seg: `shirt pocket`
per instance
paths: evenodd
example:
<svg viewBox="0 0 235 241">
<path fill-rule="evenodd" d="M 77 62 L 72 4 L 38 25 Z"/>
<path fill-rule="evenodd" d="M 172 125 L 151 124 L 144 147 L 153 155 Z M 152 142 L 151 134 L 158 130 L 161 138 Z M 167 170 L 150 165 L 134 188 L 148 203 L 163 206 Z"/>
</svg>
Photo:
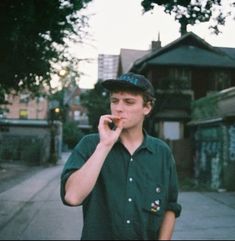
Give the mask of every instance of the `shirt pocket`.
<svg viewBox="0 0 235 241">
<path fill-rule="evenodd" d="M 144 219 L 146 227 L 146 229 L 150 230 L 155 231 L 157 232 L 160 227 L 164 214 L 166 193 L 164 188 L 163 185 L 159 184 L 158 184 L 153 183 L 149 184 L 144 193 L 143 202 L 143 208 L 142 206 L 143 213 L 145 218 Z"/>
</svg>

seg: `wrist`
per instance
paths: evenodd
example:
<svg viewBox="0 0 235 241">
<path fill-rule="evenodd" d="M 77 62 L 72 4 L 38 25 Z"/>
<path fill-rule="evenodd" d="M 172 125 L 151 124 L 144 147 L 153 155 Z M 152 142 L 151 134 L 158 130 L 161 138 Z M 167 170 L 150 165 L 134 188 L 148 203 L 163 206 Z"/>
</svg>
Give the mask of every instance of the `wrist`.
<svg viewBox="0 0 235 241">
<path fill-rule="evenodd" d="M 99 149 L 103 151 L 108 151 L 108 152 L 112 149 L 113 145 L 113 143 L 103 142 L 99 142 L 97 146 L 97 149 Z"/>
</svg>

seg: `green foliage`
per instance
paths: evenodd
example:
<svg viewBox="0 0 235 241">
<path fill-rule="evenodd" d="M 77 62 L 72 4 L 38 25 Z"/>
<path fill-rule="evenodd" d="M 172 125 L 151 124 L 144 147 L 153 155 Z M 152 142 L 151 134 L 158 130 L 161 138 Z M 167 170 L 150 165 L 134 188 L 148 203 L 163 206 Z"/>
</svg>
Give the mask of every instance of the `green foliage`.
<svg viewBox="0 0 235 241">
<path fill-rule="evenodd" d="M 218 107 L 219 95 L 214 94 L 216 95 L 207 96 L 198 100 L 193 101 L 192 104 L 192 118 L 194 121 L 199 120 L 215 118 L 218 118 L 219 116 L 219 111 Z"/>
<path fill-rule="evenodd" d="M 78 11 L 86 6 L 91 0 L 12 0 L 0 0 L 0 27 L 1 31 L 0 46 L 0 103 L 2 103 L 4 95 L 8 90 L 14 90 L 27 89 L 34 93 L 39 91 L 41 86 L 45 83 L 49 85 L 52 71 L 52 62 L 56 63 L 66 61 L 72 61 L 67 52 L 65 40 L 75 35 L 79 42 L 82 37 L 82 26 L 87 25 L 87 17 L 78 15 Z"/>
<path fill-rule="evenodd" d="M 49 101 L 56 101 L 58 104 L 57 108 L 59 108 L 59 113 L 55 113 L 55 109 L 52 109 L 50 114 L 51 114 L 50 118 L 52 118 L 54 120 L 59 120 L 63 122 L 64 123 L 66 122 L 67 114 L 68 114 L 69 106 L 65 104 L 64 103 L 64 97 L 65 89 L 63 88 L 64 89 L 60 90 L 53 94 L 49 96 Z"/>
<path fill-rule="evenodd" d="M 69 149 L 73 149 L 76 145 L 81 139 L 84 135 L 84 134 L 78 127 L 76 122 L 65 122 L 63 126 L 63 143 L 67 145 Z"/>
<path fill-rule="evenodd" d="M 141 3 L 145 11 L 149 11 L 153 9 L 155 5 L 162 6 L 164 7 L 164 11 L 168 14 L 175 14 L 175 20 L 179 22 L 181 26 L 181 31 L 180 29 L 181 34 L 185 34 L 187 31 L 187 25 L 193 25 L 200 22 L 208 22 L 211 18 L 215 19 L 216 25 L 209 27 L 213 29 L 214 33 L 218 34 L 220 33 L 219 26 L 224 25 L 226 21 L 226 18 L 230 16 L 234 10 L 232 9 L 235 7 L 235 3 L 230 3 L 231 10 L 227 12 L 223 9 L 222 0 L 204 0 L 206 1 L 196 0 L 193 1 L 189 0 L 171 0 L 167 1 L 163 0 L 143 0 Z"/>
<path fill-rule="evenodd" d="M 105 114 L 110 113 L 109 101 L 109 97 L 108 94 L 101 85 L 100 83 L 97 83 L 94 89 L 89 91 L 88 92 L 81 95 L 81 102 L 83 106 L 87 108 L 88 112 L 89 122 L 92 126 L 93 131 L 97 131 L 98 124 L 99 122 L 100 116 Z"/>
</svg>

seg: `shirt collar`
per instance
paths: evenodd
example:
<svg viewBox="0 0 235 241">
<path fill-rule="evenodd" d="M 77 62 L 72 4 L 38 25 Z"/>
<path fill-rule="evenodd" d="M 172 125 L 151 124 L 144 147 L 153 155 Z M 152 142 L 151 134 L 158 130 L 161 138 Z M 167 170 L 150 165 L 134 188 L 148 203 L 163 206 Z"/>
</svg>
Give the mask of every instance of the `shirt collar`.
<svg viewBox="0 0 235 241">
<path fill-rule="evenodd" d="M 145 148 L 149 151 L 153 153 L 155 152 L 155 149 L 152 144 L 151 138 L 147 133 L 145 129 L 143 130 L 144 134 L 144 139 L 143 143 L 140 148 L 141 149 L 145 149 Z"/>
<path fill-rule="evenodd" d="M 139 150 L 143 149 L 147 149 L 149 152 L 154 153 L 155 151 L 155 149 L 153 145 L 152 144 L 151 136 L 148 135 L 146 130 L 144 128 L 143 130 L 144 138 L 143 142 L 139 148 L 137 149 Z M 117 142 L 118 143 L 122 145 L 120 138 L 119 138 Z"/>
</svg>

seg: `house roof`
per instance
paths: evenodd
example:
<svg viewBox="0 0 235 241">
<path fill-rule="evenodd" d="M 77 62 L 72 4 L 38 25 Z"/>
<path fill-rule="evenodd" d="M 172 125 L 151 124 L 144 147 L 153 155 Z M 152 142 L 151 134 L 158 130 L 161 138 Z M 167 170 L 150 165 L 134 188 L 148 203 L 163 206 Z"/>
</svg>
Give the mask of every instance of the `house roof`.
<svg viewBox="0 0 235 241">
<path fill-rule="evenodd" d="M 120 57 L 121 71 L 122 73 L 126 73 L 128 72 L 130 68 L 132 63 L 134 63 L 137 59 L 141 58 L 150 52 L 152 50 L 142 50 L 124 49 L 122 48 L 120 51 Z"/>
<path fill-rule="evenodd" d="M 222 67 L 235 68 L 235 62 L 232 56 L 235 56 L 235 51 L 232 52 L 233 54 L 228 55 L 229 49 L 223 48 L 216 48 L 212 46 L 198 36 L 191 32 L 190 32 L 164 47 L 150 53 L 135 61 L 132 66 L 130 70 L 136 72 L 140 72 L 145 69 L 149 65 L 180 65 L 197 66 L 218 67 Z"/>
<path fill-rule="evenodd" d="M 218 67 L 220 67 L 235 68 L 235 61 L 226 55 L 219 54 L 215 52 L 210 51 L 191 45 L 183 45 L 173 49 L 148 61 L 149 66 L 150 65 L 170 65 L 197 66 Z"/>
<path fill-rule="evenodd" d="M 229 56 L 234 59 L 235 59 L 235 48 L 231 48 L 217 47 L 218 48 L 224 52 Z"/>
</svg>

